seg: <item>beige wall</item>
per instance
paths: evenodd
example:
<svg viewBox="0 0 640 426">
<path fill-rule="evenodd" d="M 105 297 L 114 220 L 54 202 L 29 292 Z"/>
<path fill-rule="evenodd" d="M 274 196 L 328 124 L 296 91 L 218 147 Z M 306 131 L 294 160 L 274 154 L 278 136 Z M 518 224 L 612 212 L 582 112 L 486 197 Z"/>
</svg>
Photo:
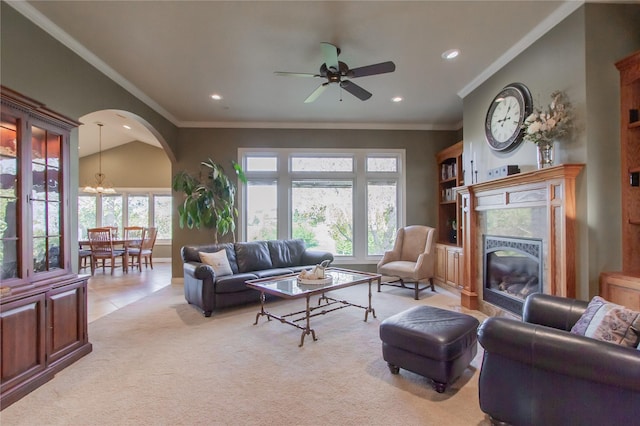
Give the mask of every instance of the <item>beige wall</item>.
<svg viewBox="0 0 640 426">
<path fill-rule="evenodd" d="M 598 293 L 598 276 L 601 271 L 619 269 L 621 265 L 620 197 L 619 98 L 618 75 L 614 63 L 640 47 L 640 8 L 636 5 L 599 5 L 589 4 L 580 8 L 463 99 L 465 152 L 469 150 L 472 143 L 477 158 L 479 182 L 487 180 L 486 170 L 500 165 L 517 164 L 524 171 L 536 168 L 536 146 L 525 142 L 510 153 L 496 153 L 490 150 L 485 141 L 483 124 L 490 102 L 501 88 L 512 82 L 523 82 L 531 90 L 536 106 L 549 103 L 549 94 L 557 89 L 566 91 L 576 111 L 576 128 L 573 139 L 556 144 L 556 163 L 586 163 L 585 167 L 577 181 L 577 247 L 578 297 L 587 299 Z"/>
<path fill-rule="evenodd" d="M 134 141 L 127 144 L 111 149 L 102 152 L 102 171 L 115 188 L 162 188 L 169 189 L 171 185 L 171 163 L 166 153 L 163 149 L 138 141 Z M 99 170 L 99 155 L 95 154 L 84 157 L 79 160 L 79 183 L 80 187 L 94 181 L 94 176 Z"/>
<path fill-rule="evenodd" d="M 184 128 L 179 131 L 179 148 L 176 153 L 177 161 L 174 167 L 173 174 L 180 170 L 197 171 L 199 163 L 210 157 L 225 167 L 230 167 L 231 160 L 237 160 L 238 148 L 270 147 L 275 148 L 318 148 L 385 149 L 390 148 L 406 150 L 406 213 L 407 224 L 436 224 L 437 216 L 437 169 L 435 159 L 436 152 L 458 141 L 459 131 L 404 131 L 362 130 L 316 130 L 282 129 L 202 129 Z M 196 230 L 180 229 L 174 219 L 174 246 L 173 277 L 182 276 L 179 248 L 186 244 L 208 243 L 214 241 L 210 230 Z M 174 198 L 174 204 L 180 202 L 181 197 L 178 193 Z"/>
</svg>

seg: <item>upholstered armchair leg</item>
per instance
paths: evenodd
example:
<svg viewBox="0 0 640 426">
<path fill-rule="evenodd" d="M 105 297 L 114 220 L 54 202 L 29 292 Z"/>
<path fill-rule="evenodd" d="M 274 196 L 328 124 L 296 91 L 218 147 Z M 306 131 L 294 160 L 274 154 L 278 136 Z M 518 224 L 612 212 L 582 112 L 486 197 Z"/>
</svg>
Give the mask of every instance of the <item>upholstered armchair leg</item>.
<svg viewBox="0 0 640 426">
<path fill-rule="evenodd" d="M 414 293 L 414 298 L 415 300 L 419 300 L 419 281 L 417 281 L 413 284 L 415 285 L 414 289 L 415 295 Z"/>
<path fill-rule="evenodd" d="M 429 278 L 429 281 L 431 289 L 432 292 L 436 292 L 434 284 L 433 277 Z"/>
</svg>

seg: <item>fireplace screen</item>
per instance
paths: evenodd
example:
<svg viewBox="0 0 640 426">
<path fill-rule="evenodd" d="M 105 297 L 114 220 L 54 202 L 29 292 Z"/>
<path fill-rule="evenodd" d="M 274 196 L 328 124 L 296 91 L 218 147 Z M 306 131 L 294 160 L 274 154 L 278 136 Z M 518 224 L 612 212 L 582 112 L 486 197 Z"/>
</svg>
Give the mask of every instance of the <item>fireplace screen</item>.
<svg viewBox="0 0 640 426">
<path fill-rule="evenodd" d="M 542 262 L 542 240 L 536 239 L 507 237 L 484 235 L 484 282 L 483 299 L 488 302 L 520 315 L 524 300 L 528 295 L 542 291 L 543 287 Z"/>
</svg>

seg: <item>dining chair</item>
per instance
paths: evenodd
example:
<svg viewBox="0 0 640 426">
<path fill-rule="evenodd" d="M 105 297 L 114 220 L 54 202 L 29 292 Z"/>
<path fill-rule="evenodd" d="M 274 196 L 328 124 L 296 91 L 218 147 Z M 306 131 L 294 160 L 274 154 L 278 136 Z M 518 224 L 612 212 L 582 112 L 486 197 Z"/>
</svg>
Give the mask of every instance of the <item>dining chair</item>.
<svg viewBox="0 0 640 426">
<path fill-rule="evenodd" d="M 78 251 L 79 259 L 78 270 L 84 269 L 90 267 L 91 258 L 91 254 L 92 254 L 91 250 L 82 248 L 82 246 L 80 246 Z"/>
<path fill-rule="evenodd" d="M 153 249 L 157 235 L 157 228 L 153 227 L 149 228 L 144 228 L 142 242 L 139 248 L 133 247 L 128 250 L 128 254 L 131 259 L 131 264 L 132 268 L 137 262 L 138 270 L 141 271 L 141 261 L 144 256 L 146 269 L 150 264 L 152 270 L 153 268 L 153 263 L 152 259 Z"/>
<path fill-rule="evenodd" d="M 128 268 L 127 261 L 127 251 L 124 249 L 114 249 L 112 234 L 111 228 L 90 228 L 88 232 L 89 243 L 91 248 L 91 274 L 94 275 L 98 261 L 102 260 L 103 274 L 107 266 L 111 268 L 111 275 L 113 275 L 116 264 L 116 260 L 118 257 L 122 258 L 122 262 L 123 272 L 127 272 Z M 110 264 L 106 264 L 108 259 Z"/>
<path fill-rule="evenodd" d="M 144 234 L 144 227 L 138 226 L 129 226 L 124 228 L 124 245 L 126 249 L 133 248 L 139 248 L 142 242 Z"/>
</svg>

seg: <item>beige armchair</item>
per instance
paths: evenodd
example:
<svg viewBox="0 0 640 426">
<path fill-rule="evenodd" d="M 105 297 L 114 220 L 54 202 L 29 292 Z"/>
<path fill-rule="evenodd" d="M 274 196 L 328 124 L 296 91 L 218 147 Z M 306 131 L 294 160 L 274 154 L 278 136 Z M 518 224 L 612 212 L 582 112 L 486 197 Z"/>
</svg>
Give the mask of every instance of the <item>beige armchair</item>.
<svg viewBox="0 0 640 426">
<path fill-rule="evenodd" d="M 419 300 L 419 292 L 428 288 L 435 292 L 433 280 L 435 265 L 435 228 L 418 225 L 413 225 L 398 229 L 394 246 L 392 250 L 386 251 L 383 257 L 377 265 L 377 272 L 384 276 L 395 278 L 394 280 L 382 284 L 406 288 L 405 283 L 414 283 L 415 300 Z M 419 287 L 420 282 L 428 281 L 429 286 Z M 380 283 L 377 290 L 380 291 Z"/>
</svg>

